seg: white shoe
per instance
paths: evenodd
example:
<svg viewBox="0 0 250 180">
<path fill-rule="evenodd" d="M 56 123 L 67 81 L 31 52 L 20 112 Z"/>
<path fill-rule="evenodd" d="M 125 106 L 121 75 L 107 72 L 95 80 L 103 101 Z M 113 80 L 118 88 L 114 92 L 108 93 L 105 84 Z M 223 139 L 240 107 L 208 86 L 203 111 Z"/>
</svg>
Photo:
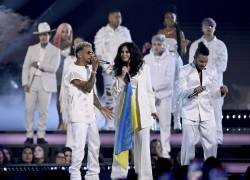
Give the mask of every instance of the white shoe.
<svg viewBox="0 0 250 180">
<path fill-rule="evenodd" d="M 174 130 L 182 130 L 181 123 L 179 122 L 174 122 Z"/>
</svg>

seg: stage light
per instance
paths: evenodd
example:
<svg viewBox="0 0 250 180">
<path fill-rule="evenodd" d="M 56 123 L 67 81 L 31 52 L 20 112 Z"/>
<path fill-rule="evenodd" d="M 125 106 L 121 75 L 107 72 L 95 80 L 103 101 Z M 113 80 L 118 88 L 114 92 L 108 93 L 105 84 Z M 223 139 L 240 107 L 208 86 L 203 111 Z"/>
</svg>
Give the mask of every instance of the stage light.
<svg viewBox="0 0 250 180">
<path fill-rule="evenodd" d="M 226 128 L 227 133 L 229 130 L 229 128 Z"/>
<path fill-rule="evenodd" d="M 87 170 L 87 167 L 85 165 L 83 169 L 86 170 Z"/>
<path fill-rule="evenodd" d="M 231 117 L 228 115 L 227 114 L 226 119 L 229 119 Z"/>
<path fill-rule="evenodd" d="M 235 117 L 237 116 L 233 115 L 232 118 L 235 119 Z"/>
<path fill-rule="evenodd" d="M 238 119 L 241 119 L 241 115 L 238 115 Z"/>
<path fill-rule="evenodd" d="M 247 117 L 247 115 L 244 115 L 243 118 L 246 119 Z"/>
</svg>

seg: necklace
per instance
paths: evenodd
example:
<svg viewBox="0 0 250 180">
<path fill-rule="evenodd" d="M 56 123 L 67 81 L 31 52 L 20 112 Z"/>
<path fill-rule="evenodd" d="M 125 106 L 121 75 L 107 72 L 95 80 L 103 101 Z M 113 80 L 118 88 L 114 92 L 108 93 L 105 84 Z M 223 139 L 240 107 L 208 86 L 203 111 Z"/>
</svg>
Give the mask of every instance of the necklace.
<svg viewBox="0 0 250 180">
<path fill-rule="evenodd" d="M 171 34 L 175 31 L 175 29 L 169 30 L 165 29 L 165 32 L 167 36 Z"/>
</svg>

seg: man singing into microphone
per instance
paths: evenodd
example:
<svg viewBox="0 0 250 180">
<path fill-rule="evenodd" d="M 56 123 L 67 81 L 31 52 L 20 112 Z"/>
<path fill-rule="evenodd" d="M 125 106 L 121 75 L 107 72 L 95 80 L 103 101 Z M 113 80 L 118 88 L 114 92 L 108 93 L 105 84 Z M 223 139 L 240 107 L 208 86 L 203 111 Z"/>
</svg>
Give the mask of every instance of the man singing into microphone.
<svg viewBox="0 0 250 180">
<path fill-rule="evenodd" d="M 70 104 L 69 106 L 70 122 L 73 137 L 72 150 L 72 162 L 69 171 L 71 175 L 70 178 L 72 180 L 78 180 L 82 179 L 80 170 L 85 153 L 84 149 L 86 141 L 88 144 L 88 170 L 84 179 L 99 180 L 99 175 L 100 169 L 98 159 L 99 155 L 100 141 L 98 130 L 97 121 L 95 116 L 94 105 L 107 119 L 112 117 L 112 113 L 106 107 L 102 107 L 97 97 L 93 91 L 94 86 L 96 78 L 96 71 L 98 67 L 98 59 L 94 56 L 91 43 L 85 42 L 81 42 L 76 46 L 75 51 L 76 56 L 77 60 L 69 69 L 67 73 L 64 78 L 65 84 L 68 89 L 69 93 Z"/>
<path fill-rule="evenodd" d="M 218 88 L 216 81 L 216 71 L 206 70 L 205 68 L 208 62 L 208 58 L 209 52 L 208 48 L 201 41 L 195 53 L 193 62 L 184 66 L 181 68 L 178 80 L 178 92 L 182 102 L 181 116 L 183 120 L 183 134 L 181 152 L 181 165 L 188 165 L 195 156 L 195 145 L 200 139 L 204 152 L 204 160 L 211 156 L 217 157 L 217 146 L 216 125 L 214 117 L 214 110 L 212 104 L 212 100 L 226 95 L 228 91 L 227 87 L 224 85 Z"/>
</svg>

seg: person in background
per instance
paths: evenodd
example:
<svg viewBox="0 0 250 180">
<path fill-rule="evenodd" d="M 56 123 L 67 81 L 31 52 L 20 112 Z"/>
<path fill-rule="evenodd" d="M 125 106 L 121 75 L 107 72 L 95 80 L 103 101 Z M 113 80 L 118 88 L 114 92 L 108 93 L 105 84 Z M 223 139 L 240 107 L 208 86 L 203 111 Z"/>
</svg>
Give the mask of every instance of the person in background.
<svg viewBox="0 0 250 180">
<path fill-rule="evenodd" d="M 5 165 L 7 162 L 7 157 L 6 157 L 2 148 L 0 148 L 0 166 Z"/>
<path fill-rule="evenodd" d="M 108 24 L 100 29 L 97 33 L 96 33 L 94 42 L 95 46 L 95 51 L 98 58 L 102 60 L 108 61 L 110 64 L 101 64 L 103 73 L 102 72 L 104 84 L 104 98 L 106 106 L 112 111 L 114 111 L 115 102 L 111 92 L 112 90 L 113 79 L 112 72 L 115 57 L 117 53 L 118 48 L 122 43 L 127 42 L 132 42 L 130 32 L 126 27 L 122 26 L 121 27 L 122 20 L 122 16 L 120 11 L 118 10 L 112 10 L 109 12 L 108 19 Z M 110 120 L 106 120 L 104 125 L 103 130 L 114 130 L 114 120 L 112 119 Z"/>
<path fill-rule="evenodd" d="M 65 163 L 69 165 L 70 163 L 71 165 L 72 157 L 72 149 L 68 147 L 65 147 L 64 152 L 65 159 Z"/>
<path fill-rule="evenodd" d="M 47 141 L 45 139 L 46 126 L 49 106 L 51 98 L 52 93 L 57 91 L 56 84 L 56 72 L 58 68 L 60 61 L 60 49 L 52 45 L 49 41 L 50 37 L 50 33 L 55 30 L 51 30 L 49 24 L 45 22 L 43 22 L 38 25 L 38 32 L 34 32 L 34 34 L 38 35 L 39 43 L 29 47 L 24 61 L 22 72 L 22 84 L 25 94 L 25 114 L 26 139 L 24 144 L 28 145 L 33 144 L 33 125 L 35 108 L 38 103 L 39 117 L 37 135 L 37 144 L 47 144 Z"/>
<path fill-rule="evenodd" d="M 29 146 L 25 146 L 22 151 L 21 158 L 21 163 L 26 164 L 32 164 L 33 162 L 33 151 L 31 147 Z"/>
<path fill-rule="evenodd" d="M 175 69 L 175 58 L 173 58 L 166 49 L 165 44 L 166 39 L 164 35 L 160 34 L 152 36 L 152 47 L 150 53 L 144 57 L 145 63 L 150 66 L 151 81 L 155 95 L 155 99 L 157 111 L 159 115 L 160 133 L 162 148 L 162 156 L 165 158 L 170 158 L 170 151 L 171 147 L 170 146 L 171 124 L 171 119 L 172 105 L 173 97 L 174 91 L 173 93 L 175 82 L 176 76 Z"/>
<path fill-rule="evenodd" d="M 59 165 L 64 165 L 66 161 L 65 158 L 64 152 L 60 151 L 59 150 L 56 154 L 55 159 L 55 163 Z"/>
<path fill-rule="evenodd" d="M 34 163 L 38 164 L 42 164 L 46 162 L 46 155 L 45 148 L 43 146 L 37 145 L 36 145 L 34 149 Z"/>
<path fill-rule="evenodd" d="M 57 27 L 55 36 L 54 36 L 52 41 L 55 46 L 60 49 L 61 49 L 61 55 L 60 64 L 56 74 L 57 80 L 57 108 L 59 121 L 58 126 L 58 130 L 66 130 L 66 127 L 64 127 L 62 113 L 59 99 L 62 80 L 64 64 L 65 64 L 65 59 L 69 56 L 71 49 L 71 48 L 73 41 L 73 31 L 71 25 L 67 23 L 62 23 Z"/>
<path fill-rule="evenodd" d="M 216 82 L 219 86 L 223 85 L 223 73 L 226 71 L 228 59 L 228 54 L 227 49 L 225 44 L 214 35 L 216 28 L 216 24 L 215 20 L 209 17 L 210 18 L 204 18 L 202 22 L 202 29 L 203 35 L 202 37 L 191 44 L 189 52 L 189 64 L 193 61 L 196 48 L 197 50 L 198 45 L 201 41 L 207 46 L 209 50 L 208 63 L 206 68 L 209 70 L 216 70 L 217 73 Z M 222 144 L 223 142 L 223 138 L 222 117 L 222 108 L 224 100 L 224 97 L 222 97 L 218 99 L 213 99 L 213 103 L 215 118 L 217 130 L 217 134 L 218 144 Z"/>
<path fill-rule="evenodd" d="M 165 12 L 164 19 L 164 25 L 165 27 L 159 30 L 158 33 L 166 36 L 166 47 L 170 54 L 171 55 L 172 55 L 176 62 L 175 71 L 175 77 L 177 78 L 181 67 L 183 64 L 182 57 L 186 54 L 187 50 L 186 50 L 189 43 L 189 40 L 186 39 L 184 33 L 180 28 L 177 22 L 177 9 L 175 5 L 169 5 L 166 10 Z M 174 91 L 172 103 L 172 110 L 174 118 L 174 129 L 176 130 L 180 130 L 181 126 L 179 114 L 179 109 L 181 105 L 179 104 L 179 100 L 177 96 L 177 86 L 175 82 L 174 89 Z M 174 81 L 177 82 L 177 79 Z"/>
</svg>

